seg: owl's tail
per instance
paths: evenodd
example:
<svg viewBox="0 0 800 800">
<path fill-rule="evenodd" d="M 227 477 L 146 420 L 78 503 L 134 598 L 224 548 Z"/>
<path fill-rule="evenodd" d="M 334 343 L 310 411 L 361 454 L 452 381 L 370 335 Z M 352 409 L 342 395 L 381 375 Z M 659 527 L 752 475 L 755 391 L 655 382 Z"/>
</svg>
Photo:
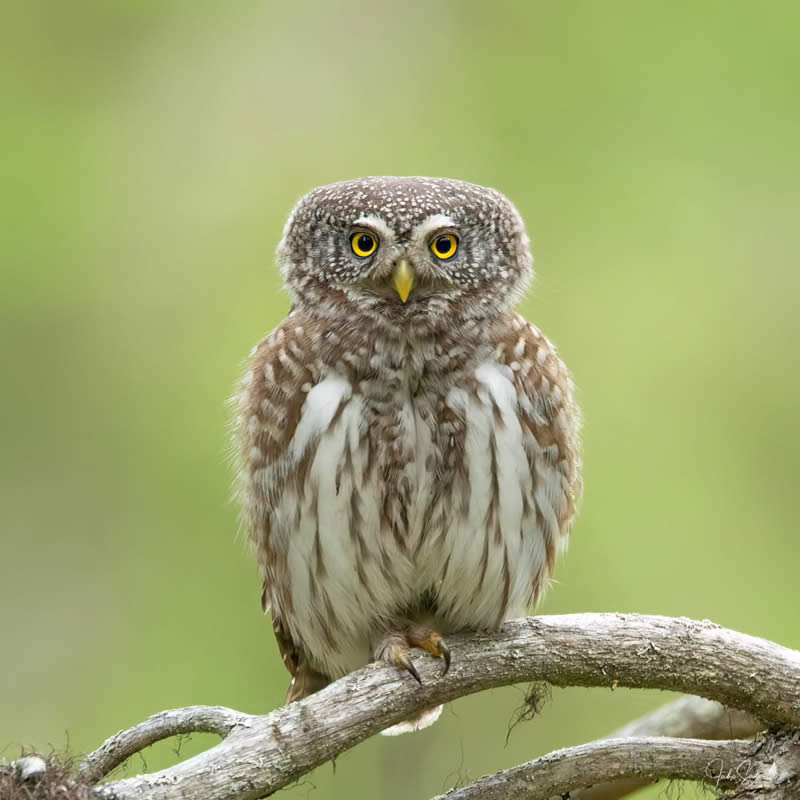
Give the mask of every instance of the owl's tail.
<svg viewBox="0 0 800 800">
<path fill-rule="evenodd" d="M 442 713 L 443 705 L 440 705 L 433 708 L 422 711 L 419 715 L 412 719 L 403 721 L 392 726 L 381 732 L 384 736 L 395 736 L 420 730 L 428 727 L 434 723 Z"/>
</svg>

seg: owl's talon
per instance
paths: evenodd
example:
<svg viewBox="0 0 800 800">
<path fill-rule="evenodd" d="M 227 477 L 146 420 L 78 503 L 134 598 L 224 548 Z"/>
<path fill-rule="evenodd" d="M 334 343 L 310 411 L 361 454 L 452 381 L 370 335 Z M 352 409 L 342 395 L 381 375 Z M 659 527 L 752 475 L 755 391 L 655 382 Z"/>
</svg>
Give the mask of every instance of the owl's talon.
<svg viewBox="0 0 800 800">
<path fill-rule="evenodd" d="M 444 665 L 441 674 L 443 676 L 447 673 L 450 667 L 451 661 L 451 653 L 449 649 L 443 641 L 441 643 L 442 654 Z"/>
<path fill-rule="evenodd" d="M 413 678 L 422 686 L 422 680 L 416 668 L 410 658 L 408 651 L 409 643 L 406 637 L 402 634 L 393 633 L 386 635 L 376 650 L 375 656 L 377 660 L 404 670 L 410 673 Z"/>
<path fill-rule="evenodd" d="M 405 666 L 406 670 L 410 673 L 419 684 L 422 685 L 422 681 L 412 661 L 409 658 Z"/>
</svg>

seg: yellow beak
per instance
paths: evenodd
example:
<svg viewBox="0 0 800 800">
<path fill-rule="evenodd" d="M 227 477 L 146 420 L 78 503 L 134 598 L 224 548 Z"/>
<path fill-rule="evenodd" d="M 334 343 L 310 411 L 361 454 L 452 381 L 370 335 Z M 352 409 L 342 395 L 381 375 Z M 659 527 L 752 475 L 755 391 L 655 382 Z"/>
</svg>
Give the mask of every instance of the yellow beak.
<svg viewBox="0 0 800 800">
<path fill-rule="evenodd" d="M 392 278 L 393 285 L 404 304 L 406 302 L 413 287 L 415 274 L 407 259 L 400 259 L 395 267 Z"/>
</svg>

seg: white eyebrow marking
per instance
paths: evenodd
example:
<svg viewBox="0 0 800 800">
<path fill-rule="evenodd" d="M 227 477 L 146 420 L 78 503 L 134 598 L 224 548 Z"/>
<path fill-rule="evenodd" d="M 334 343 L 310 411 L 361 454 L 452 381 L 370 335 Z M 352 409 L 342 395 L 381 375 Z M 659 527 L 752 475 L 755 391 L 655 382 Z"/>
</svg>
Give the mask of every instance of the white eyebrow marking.
<svg viewBox="0 0 800 800">
<path fill-rule="evenodd" d="M 428 217 L 415 227 L 412 232 L 412 239 L 416 241 L 425 240 L 434 231 L 446 228 L 455 228 L 455 222 L 451 217 L 441 214 L 435 214 Z"/>
<path fill-rule="evenodd" d="M 356 226 L 364 226 L 376 231 L 383 241 L 394 239 L 394 233 L 383 219 L 374 215 L 365 215 L 355 220 L 353 224 Z"/>
</svg>

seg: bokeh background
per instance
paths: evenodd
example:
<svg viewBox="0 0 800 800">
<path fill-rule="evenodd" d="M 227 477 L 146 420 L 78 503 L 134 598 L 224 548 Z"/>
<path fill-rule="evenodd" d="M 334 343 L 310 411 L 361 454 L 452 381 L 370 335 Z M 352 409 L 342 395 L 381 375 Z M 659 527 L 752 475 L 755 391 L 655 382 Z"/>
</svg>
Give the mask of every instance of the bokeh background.
<svg viewBox="0 0 800 800">
<path fill-rule="evenodd" d="M 226 403 L 248 350 L 288 309 L 272 257 L 285 217 L 298 197 L 317 184 L 368 174 L 448 175 L 500 188 L 514 200 L 531 228 L 539 277 L 522 310 L 552 337 L 575 374 L 585 415 L 585 498 L 572 543 L 541 612 L 630 611 L 693 616 L 800 648 L 797 519 L 800 432 L 798 215 L 800 211 L 800 6 L 795 2 L 616 2 L 202 3 L 174 0 L 31 2 L 3 7 L 0 29 L 0 498 L 0 757 L 13 758 L 21 745 L 86 752 L 114 732 L 164 708 L 204 702 L 264 713 L 282 703 L 287 682 L 267 621 L 260 616 L 258 580 L 230 502 Z M 505 736 L 523 690 L 510 687 L 453 703 L 436 726 L 415 736 L 368 741 L 288 791 L 286 796 L 424 798 L 472 778 L 602 734 L 669 698 L 661 693 L 558 689 L 539 717 Z M 146 767 L 158 769 L 176 760 L 174 741 L 146 752 Z M 210 745 L 212 736 L 179 743 L 182 756 Z"/>
</svg>

